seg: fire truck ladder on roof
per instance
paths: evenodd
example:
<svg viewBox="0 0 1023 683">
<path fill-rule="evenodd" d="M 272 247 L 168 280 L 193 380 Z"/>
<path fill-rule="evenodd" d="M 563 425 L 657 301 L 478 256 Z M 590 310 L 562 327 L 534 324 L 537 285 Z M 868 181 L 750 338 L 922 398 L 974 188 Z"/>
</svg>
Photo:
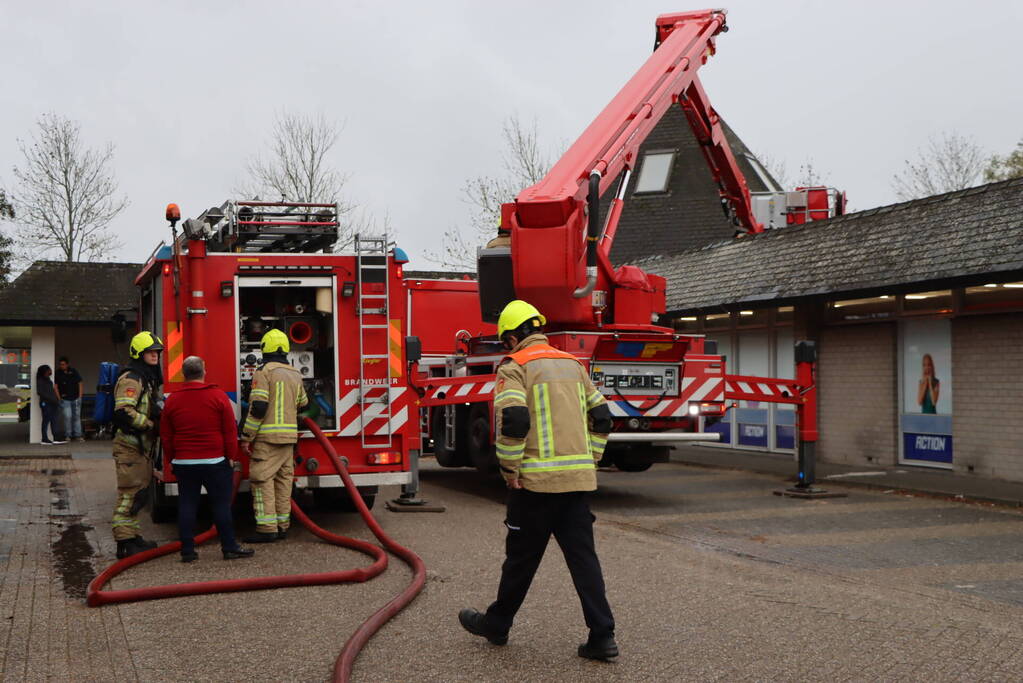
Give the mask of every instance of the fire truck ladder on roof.
<svg viewBox="0 0 1023 683">
<path fill-rule="evenodd" d="M 337 241 L 339 225 L 339 206 L 335 203 L 316 203 L 304 202 L 240 201 L 234 203 L 228 213 L 230 219 L 215 236 L 215 241 L 222 244 L 231 251 L 247 253 L 310 253 L 328 249 Z"/>
<path fill-rule="evenodd" d="M 366 237 L 356 234 L 354 242 L 357 262 L 358 284 L 359 354 L 359 400 L 361 445 L 365 448 L 389 448 L 392 444 L 392 382 L 393 374 L 390 361 L 389 308 L 389 282 L 387 261 L 388 237 Z M 368 398 L 369 393 L 378 385 L 371 385 L 369 381 L 386 381 L 382 396 Z M 378 433 L 372 433 L 369 428 L 371 420 L 386 419 L 383 429 Z M 367 368 L 376 368 L 383 364 L 387 374 L 382 378 L 378 372 L 372 377 L 367 377 Z"/>
</svg>

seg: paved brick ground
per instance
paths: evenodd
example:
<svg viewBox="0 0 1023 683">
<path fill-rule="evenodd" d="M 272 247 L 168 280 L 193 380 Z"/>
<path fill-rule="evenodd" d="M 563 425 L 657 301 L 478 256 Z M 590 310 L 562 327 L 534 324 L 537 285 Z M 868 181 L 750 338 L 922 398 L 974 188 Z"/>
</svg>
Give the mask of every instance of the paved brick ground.
<svg viewBox="0 0 1023 683">
<path fill-rule="evenodd" d="M 1020 680 L 1023 676 L 1023 529 L 1018 511 L 855 489 L 843 500 L 799 501 L 773 496 L 779 477 L 666 464 L 641 474 L 600 473 L 602 490 L 594 497 L 597 539 L 619 628 L 622 657 L 611 665 L 576 658 L 575 647 L 585 636 L 578 603 L 556 544 L 552 544 L 506 647 L 496 648 L 461 631 L 455 618 L 459 606 L 485 607 L 497 587 L 503 542 L 502 489 L 466 470 L 442 470 L 427 462 L 423 475 L 426 496 L 449 507 L 444 514 L 392 514 L 378 509 L 378 519 L 395 538 L 421 553 L 429 569 L 427 590 L 372 641 L 356 663 L 355 681 L 418 681 L 936 680 Z M 0 630 L 3 680 L 230 681 L 327 680 L 335 654 L 359 623 L 406 584 L 410 573 L 396 560 L 381 578 L 364 584 L 209 596 L 90 609 L 78 597 L 91 572 L 114 559 L 107 521 L 113 499 L 113 470 L 108 454 L 80 452 L 74 458 L 0 459 Z M 201 561 L 191 566 L 166 558 L 135 568 L 114 583 L 116 588 L 182 581 L 345 568 L 363 564 L 363 556 L 327 546 L 301 530 L 285 544 L 259 548 L 254 561 L 223 563 L 214 547 L 200 549 Z M 336 532 L 367 538 L 363 525 L 351 515 L 320 515 L 315 517 Z M 173 539 L 174 527 L 145 525 L 145 534 L 161 541 Z"/>
<path fill-rule="evenodd" d="M 0 458 L 0 515 L 3 533 L 0 549 L 3 584 L 0 594 L 0 670 L 5 681 L 42 680 L 132 680 L 137 677 L 128 649 L 127 636 L 117 610 L 90 610 L 83 605 L 84 588 L 92 576 L 93 549 L 99 541 L 93 520 L 83 517 L 79 497 L 80 488 L 72 461 L 67 457 Z"/>
</svg>

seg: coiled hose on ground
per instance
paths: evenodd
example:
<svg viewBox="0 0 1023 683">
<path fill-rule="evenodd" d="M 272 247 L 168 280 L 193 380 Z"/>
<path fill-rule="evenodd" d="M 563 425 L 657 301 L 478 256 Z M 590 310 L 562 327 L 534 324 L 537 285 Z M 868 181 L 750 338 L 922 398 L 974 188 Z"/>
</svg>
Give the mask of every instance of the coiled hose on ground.
<svg viewBox="0 0 1023 683">
<path fill-rule="evenodd" d="M 131 589 L 103 590 L 103 586 L 120 573 L 133 566 L 180 550 L 180 540 L 117 561 L 98 575 L 88 586 L 87 605 L 94 607 L 111 604 L 193 595 L 299 586 L 325 585 L 352 582 L 363 582 L 381 573 L 388 566 L 387 554 L 379 547 L 367 542 L 335 534 L 319 527 L 292 501 L 292 513 L 299 522 L 313 534 L 330 543 L 356 550 L 374 558 L 373 563 L 366 567 L 341 571 L 184 583 Z M 346 466 L 317 425 L 307 417 L 306 424 L 337 469 L 360 515 L 382 546 L 408 564 L 413 572 L 413 579 L 406 588 L 363 623 L 347 641 L 335 661 L 333 681 L 344 682 L 349 680 L 356 657 L 368 640 L 391 618 L 415 598 L 425 585 L 425 565 L 417 554 L 393 541 L 375 520 L 359 494 Z M 212 527 L 194 538 L 197 546 L 217 536 L 216 527 Z M 236 494 L 240 479 L 240 472 L 235 472 L 233 485 Z"/>
</svg>

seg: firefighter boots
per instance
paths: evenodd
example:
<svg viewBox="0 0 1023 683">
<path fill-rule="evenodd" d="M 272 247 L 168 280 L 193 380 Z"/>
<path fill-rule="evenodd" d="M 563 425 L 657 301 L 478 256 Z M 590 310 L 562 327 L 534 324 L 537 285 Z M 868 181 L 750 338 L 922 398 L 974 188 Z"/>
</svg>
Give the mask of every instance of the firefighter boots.
<svg viewBox="0 0 1023 683">
<path fill-rule="evenodd" d="M 117 541 L 117 548 L 116 555 L 117 559 L 123 559 L 138 553 L 157 547 L 155 542 L 145 540 L 142 536 L 138 536 L 127 539 Z"/>
<path fill-rule="evenodd" d="M 256 533 L 242 540 L 246 543 L 271 543 L 278 540 L 278 532 L 265 532 L 257 531 Z"/>
</svg>

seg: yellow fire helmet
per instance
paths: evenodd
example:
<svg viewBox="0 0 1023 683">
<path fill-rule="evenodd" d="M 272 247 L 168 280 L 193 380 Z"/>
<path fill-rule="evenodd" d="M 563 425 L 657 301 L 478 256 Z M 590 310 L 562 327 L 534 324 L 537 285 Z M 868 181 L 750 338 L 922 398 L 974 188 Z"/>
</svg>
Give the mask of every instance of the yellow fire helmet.
<svg viewBox="0 0 1023 683">
<path fill-rule="evenodd" d="M 134 336 L 131 341 L 129 351 L 131 358 L 136 359 L 140 358 L 142 354 L 147 351 L 162 351 L 164 347 L 160 338 L 148 331 L 142 331 Z"/>
<path fill-rule="evenodd" d="M 264 354 L 269 353 L 288 353 L 290 350 L 290 344 L 287 335 L 282 331 L 278 329 L 271 329 L 263 335 L 261 342 L 261 349 Z"/>
<path fill-rule="evenodd" d="M 546 324 L 546 320 L 542 314 L 532 305 L 527 302 L 520 300 L 513 300 L 505 306 L 498 319 L 498 337 L 501 338 L 504 334 L 515 330 L 530 319 L 537 318 L 541 326 Z"/>
</svg>

